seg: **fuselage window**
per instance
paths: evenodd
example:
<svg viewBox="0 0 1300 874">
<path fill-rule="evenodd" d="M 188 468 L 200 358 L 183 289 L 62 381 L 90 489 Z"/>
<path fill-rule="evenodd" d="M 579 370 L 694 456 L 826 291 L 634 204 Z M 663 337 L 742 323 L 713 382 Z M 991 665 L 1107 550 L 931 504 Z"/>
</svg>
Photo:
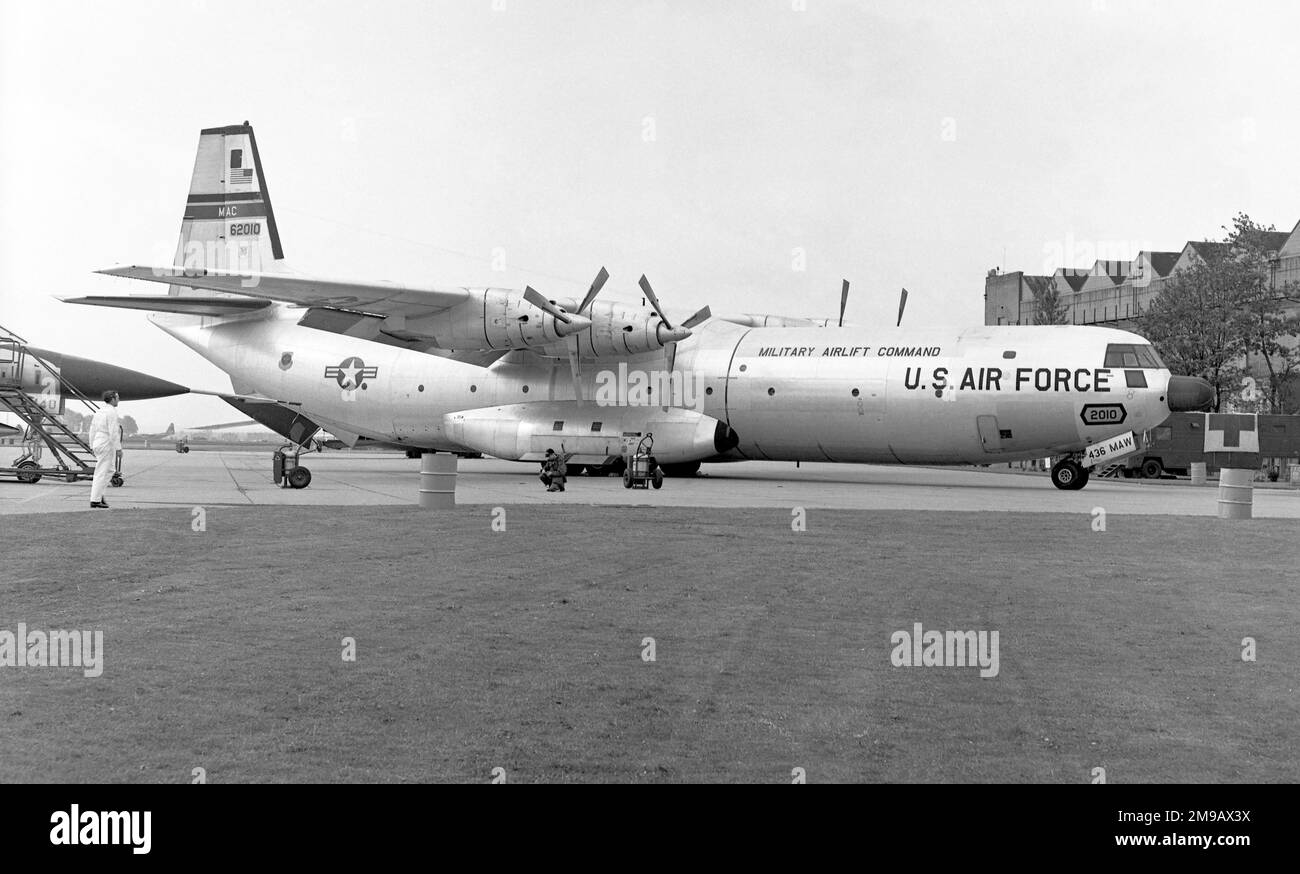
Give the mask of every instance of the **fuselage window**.
<svg viewBox="0 0 1300 874">
<path fill-rule="evenodd" d="M 230 153 L 230 169 L 240 169 L 242 166 L 242 149 L 232 149 Z"/>
</svg>

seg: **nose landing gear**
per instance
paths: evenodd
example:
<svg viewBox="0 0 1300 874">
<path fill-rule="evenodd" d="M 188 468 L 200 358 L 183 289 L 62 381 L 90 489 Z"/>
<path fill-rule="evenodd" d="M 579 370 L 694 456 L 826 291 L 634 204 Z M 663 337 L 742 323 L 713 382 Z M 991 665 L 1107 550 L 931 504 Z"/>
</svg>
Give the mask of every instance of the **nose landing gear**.
<svg viewBox="0 0 1300 874">
<path fill-rule="evenodd" d="M 1065 490 L 1080 490 L 1087 484 L 1089 477 L 1089 469 L 1084 467 L 1073 457 L 1069 457 L 1058 462 L 1051 468 L 1051 480 L 1058 489 Z"/>
</svg>

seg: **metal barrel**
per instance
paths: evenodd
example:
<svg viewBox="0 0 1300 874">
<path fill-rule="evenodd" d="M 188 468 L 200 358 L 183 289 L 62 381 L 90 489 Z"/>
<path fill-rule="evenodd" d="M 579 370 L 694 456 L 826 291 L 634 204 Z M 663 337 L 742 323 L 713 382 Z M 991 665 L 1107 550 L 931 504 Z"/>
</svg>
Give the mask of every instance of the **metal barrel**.
<svg viewBox="0 0 1300 874">
<path fill-rule="evenodd" d="M 1220 472 L 1218 504 L 1218 514 L 1221 519 L 1252 519 L 1253 491 L 1253 470 L 1224 468 Z"/>
<path fill-rule="evenodd" d="M 422 453 L 421 460 L 419 497 L 418 502 L 420 507 L 430 509 L 450 509 L 456 507 L 455 496 L 458 460 L 455 455 L 444 453 Z"/>
<path fill-rule="evenodd" d="M 1192 485 L 1206 485 L 1207 481 L 1207 462 L 1191 462 L 1189 470 Z"/>
</svg>

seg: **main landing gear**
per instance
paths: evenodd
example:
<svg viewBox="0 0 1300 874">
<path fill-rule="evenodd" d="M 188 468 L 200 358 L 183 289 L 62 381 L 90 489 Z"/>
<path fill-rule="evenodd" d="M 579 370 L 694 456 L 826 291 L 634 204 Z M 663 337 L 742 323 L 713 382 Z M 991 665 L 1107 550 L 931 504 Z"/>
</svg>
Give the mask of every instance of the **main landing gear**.
<svg viewBox="0 0 1300 874">
<path fill-rule="evenodd" d="M 299 465 L 299 457 L 304 448 L 291 443 L 281 447 L 273 454 L 273 480 L 275 484 L 285 488 L 301 489 L 305 488 L 310 484 L 312 476 L 308 468 Z"/>
<path fill-rule="evenodd" d="M 1087 484 L 1089 477 L 1089 469 L 1084 467 L 1074 458 L 1065 458 L 1055 464 L 1051 470 L 1051 480 L 1058 489 L 1065 490 L 1080 490 Z"/>
</svg>

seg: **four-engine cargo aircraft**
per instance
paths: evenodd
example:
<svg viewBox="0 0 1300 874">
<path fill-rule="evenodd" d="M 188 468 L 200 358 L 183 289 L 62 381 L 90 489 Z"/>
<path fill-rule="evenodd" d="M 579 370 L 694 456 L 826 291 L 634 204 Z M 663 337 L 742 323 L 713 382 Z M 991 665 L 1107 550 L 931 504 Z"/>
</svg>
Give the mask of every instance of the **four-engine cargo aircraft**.
<svg viewBox="0 0 1300 874">
<path fill-rule="evenodd" d="M 602 270 L 583 300 L 549 299 L 532 289 L 460 288 L 313 277 L 288 270 L 253 130 L 246 124 L 202 130 L 174 265 L 165 267 L 122 267 L 102 273 L 170 285 L 167 296 L 76 297 L 71 303 L 153 310 L 152 322 L 229 373 L 234 391 L 221 397 L 301 446 L 321 426 L 349 444 L 363 438 L 409 447 L 535 462 L 551 446 L 573 454 L 572 463 L 606 470 L 619 463 L 628 441 L 653 433 L 653 454 L 668 475 L 693 475 L 701 463 L 751 459 L 920 464 L 990 463 L 1063 455 L 1051 474 L 1058 489 L 1081 489 L 1097 456 L 1124 454 L 1134 432 L 1156 426 L 1173 411 L 1199 408 L 1213 395 L 1206 382 L 1172 375 L 1142 336 L 1092 327 L 860 328 L 779 316 L 714 316 L 707 307 L 681 322 L 669 319 L 644 276 L 639 285 L 650 307 L 595 300 L 609 274 Z"/>
</svg>

